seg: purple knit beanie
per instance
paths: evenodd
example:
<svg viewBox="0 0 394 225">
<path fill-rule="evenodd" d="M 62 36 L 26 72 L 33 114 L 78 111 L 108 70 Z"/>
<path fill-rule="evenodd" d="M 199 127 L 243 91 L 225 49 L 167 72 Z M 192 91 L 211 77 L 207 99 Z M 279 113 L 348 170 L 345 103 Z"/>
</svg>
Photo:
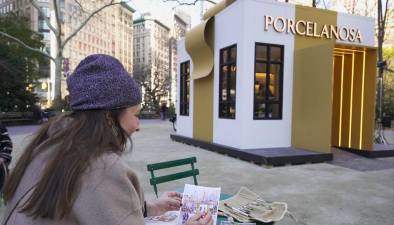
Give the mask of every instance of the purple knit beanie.
<svg viewBox="0 0 394 225">
<path fill-rule="evenodd" d="M 139 86 L 136 82 L 124 68 L 120 61 L 111 56 L 102 54 L 94 54 L 87 57 L 81 61 L 72 74 L 68 77 L 67 82 L 68 88 L 70 95 L 70 105 L 73 111 L 96 109 L 111 109 L 124 108 L 140 104 L 142 100 L 141 93 Z"/>
</svg>

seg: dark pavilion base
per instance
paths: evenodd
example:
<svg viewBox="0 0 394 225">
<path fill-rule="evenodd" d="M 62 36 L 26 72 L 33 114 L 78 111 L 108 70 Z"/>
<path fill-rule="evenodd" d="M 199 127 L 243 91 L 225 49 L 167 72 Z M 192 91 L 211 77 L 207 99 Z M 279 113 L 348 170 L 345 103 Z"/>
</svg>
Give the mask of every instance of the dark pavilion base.
<svg viewBox="0 0 394 225">
<path fill-rule="evenodd" d="M 391 157 L 394 157 L 394 145 L 390 145 L 374 144 L 373 150 L 363 150 L 344 148 L 338 148 L 355 154 L 356 154 L 369 158 Z"/>
<path fill-rule="evenodd" d="M 204 141 L 197 140 L 179 135 L 171 134 L 170 136 L 172 140 L 183 143 L 196 146 L 212 151 L 224 154 L 244 160 L 250 161 L 257 164 L 262 164 L 276 166 L 280 166 L 288 164 L 320 163 L 321 162 L 330 161 L 334 158 L 332 153 L 321 153 L 288 147 L 289 148 L 274 148 L 252 149 L 239 149 L 231 147 L 213 143 L 209 143 Z"/>
</svg>

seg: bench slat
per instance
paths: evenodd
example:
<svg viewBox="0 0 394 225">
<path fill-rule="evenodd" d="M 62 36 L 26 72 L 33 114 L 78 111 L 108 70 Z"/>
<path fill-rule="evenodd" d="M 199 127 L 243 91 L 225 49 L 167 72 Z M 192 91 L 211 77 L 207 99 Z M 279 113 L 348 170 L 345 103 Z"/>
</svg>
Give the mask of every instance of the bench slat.
<svg viewBox="0 0 394 225">
<path fill-rule="evenodd" d="M 182 159 L 170 161 L 160 163 L 152 164 L 147 165 L 147 169 L 150 171 L 158 170 L 161 169 L 174 167 L 178 166 L 183 165 L 194 163 L 196 163 L 196 157 L 192 157 L 188 158 Z"/>
<path fill-rule="evenodd" d="M 150 180 L 150 184 L 153 185 L 162 183 L 166 182 L 180 179 L 197 175 L 199 175 L 199 170 L 197 169 L 193 169 L 195 170 L 190 170 L 183 172 L 181 172 L 169 175 L 152 178 Z"/>
</svg>

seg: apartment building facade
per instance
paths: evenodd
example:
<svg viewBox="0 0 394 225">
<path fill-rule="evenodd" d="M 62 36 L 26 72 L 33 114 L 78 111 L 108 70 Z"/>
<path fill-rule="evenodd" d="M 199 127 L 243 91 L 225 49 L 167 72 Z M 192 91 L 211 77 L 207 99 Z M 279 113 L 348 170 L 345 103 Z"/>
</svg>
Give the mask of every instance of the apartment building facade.
<svg viewBox="0 0 394 225">
<path fill-rule="evenodd" d="M 133 13 L 136 11 L 126 4 L 118 4 L 105 9 L 92 18 L 77 34 L 66 46 L 64 50 L 64 54 L 65 60 L 63 64 L 63 69 L 65 73 L 62 84 L 62 93 L 66 93 L 65 79 L 75 68 L 83 58 L 90 54 L 106 54 L 114 56 L 121 61 L 127 71 L 132 75 L 133 69 Z M 64 28 L 64 36 L 67 37 L 72 34 L 86 17 L 77 4 L 73 1 L 66 1 L 65 7 Z M 85 1 L 84 10 L 92 11 L 97 8 L 95 1 Z"/>
<path fill-rule="evenodd" d="M 134 71 L 137 73 L 148 73 L 146 79 L 150 80 L 150 88 L 154 89 L 156 87 L 163 85 L 168 85 L 168 82 L 170 70 L 170 55 L 169 51 L 170 41 L 170 28 L 160 21 L 152 17 L 149 13 L 145 13 L 138 19 L 133 21 L 134 31 L 134 63 Z M 166 92 L 160 100 L 167 101 L 169 98 L 169 93 Z M 145 91 L 143 86 L 143 92 Z"/>
<path fill-rule="evenodd" d="M 177 41 L 185 36 L 186 32 L 190 27 L 191 19 L 189 15 L 181 11 L 177 11 L 172 16 L 169 22 L 169 26 L 165 25 L 162 21 L 152 17 L 151 13 L 145 13 L 138 19 L 134 21 L 134 67 L 137 72 L 150 71 L 152 87 L 155 86 L 154 81 L 154 74 L 156 71 L 159 75 L 164 77 L 159 85 L 165 85 L 166 93 L 161 99 L 161 102 L 166 102 L 168 105 L 175 102 L 176 98 L 176 89 L 177 65 L 178 61 L 177 56 Z"/>
<path fill-rule="evenodd" d="M 5 14 L 9 12 L 12 12 L 14 9 L 16 5 L 14 1 L 12 0 L 0 0 L 0 15 Z"/>
<path fill-rule="evenodd" d="M 170 75 L 171 79 L 169 102 L 175 103 L 176 99 L 177 81 L 177 68 L 178 60 L 177 45 L 177 41 L 185 37 L 186 33 L 190 28 L 191 24 L 191 17 L 187 14 L 181 11 L 177 11 L 179 12 L 174 13 L 173 20 L 173 27 L 171 31 L 170 46 Z"/>
</svg>

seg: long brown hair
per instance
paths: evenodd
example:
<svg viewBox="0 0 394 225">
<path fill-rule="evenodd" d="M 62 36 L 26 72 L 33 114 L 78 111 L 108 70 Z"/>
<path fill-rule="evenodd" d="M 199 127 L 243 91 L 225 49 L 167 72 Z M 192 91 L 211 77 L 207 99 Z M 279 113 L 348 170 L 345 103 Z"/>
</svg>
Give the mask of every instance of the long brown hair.
<svg viewBox="0 0 394 225">
<path fill-rule="evenodd" d="M 34 218 L 39 218 L 60 219 L 69 214 L 74 203 L 79 193 L 81 182 L 80 178 L 91 162 L 106 152 L 114 152 L 120 154 L 125 150 L 128 136 L 119 123 L 119 117 L 124 110 L 118 109 L 113 111 L 99 110 L 79 111 L 65 114 L 52 119 L 46 124 L 42 126 L 17 162 L 8 179 L 3 190 L 5 200 L 8 202 L 14 195 L 27 167 L 33 160 L 39 154 L 50 149 L 50 158 L 47 162 L 43 171 L 42 175 L 30 197 L 21 207 L 21 211 Z"/>
</svg>

